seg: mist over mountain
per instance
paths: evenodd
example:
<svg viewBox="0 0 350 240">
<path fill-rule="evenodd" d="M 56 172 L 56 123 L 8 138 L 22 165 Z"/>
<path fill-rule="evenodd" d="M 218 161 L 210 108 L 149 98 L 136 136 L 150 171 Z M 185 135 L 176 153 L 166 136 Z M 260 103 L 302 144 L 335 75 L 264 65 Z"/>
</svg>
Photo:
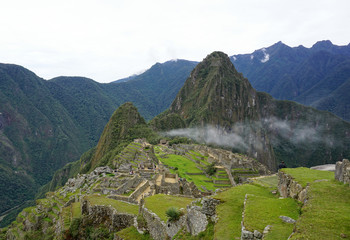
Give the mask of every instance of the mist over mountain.
<svg viewBox="0 0 350 240">
<path fill-rule="evenodd" d="M 266 93 L 256 91 L 242 74 L 237 72 L 226 54 L 219 52 L 214 52 L 208 56 L 196 66 L 168 110 L 153 119 L 150 124 L 156 129 L 172 135 L 191 137 L 206 144 L 210 143 L 228 147 L 236 151 L 240 151 L 254 157 L 272 170 L 276 169 L 278 162 L 284 160 L 290 167 L 303 166 L 309 166 L 330 163 L 349 155 L 350 139 L 350 123 L 342 120 L 328 112 L 324 112 L 289 101 L 276 100 Z"/>
</svg>

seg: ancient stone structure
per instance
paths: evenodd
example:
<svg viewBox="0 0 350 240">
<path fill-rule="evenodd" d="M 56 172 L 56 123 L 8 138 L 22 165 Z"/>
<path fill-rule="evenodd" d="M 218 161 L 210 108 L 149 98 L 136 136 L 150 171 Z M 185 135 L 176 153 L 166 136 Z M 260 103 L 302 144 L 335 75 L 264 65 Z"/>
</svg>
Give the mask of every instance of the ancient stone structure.
<svg viewBox="0 0 350 240">
<path fill-rule="evenodd" d="M 279 181 L 278 184 L 278 190 L 281 196 L 281 197 L 285 198 L 290 197 L 298 200 L 301 202 L 305 203 L 307 199 L 307 194 L 309 187 L 303 188 L 300 184 L 293 180 L 293 178 L 289 175 L 283 172 L 284 171 L 279 171 L 278 174 Z"/>
<path fill-rule="evenodd" d="M 169 221 L 165 222 L 161 220 L 158 216 L 143 206 L 140 206 L 140 212 L 146 221 L 147 223 L 147 227 L 153 239 L 157 240 L 170 239 L 181 229 L 183 228 L 193 235 L 197 235 L 201 232 L 205 230 L 210 220 L 216 217 L 216 206 L 220 201 L 215 199 L 209 198 L 203 198 L 201 201 L 202 207 L 198 206 L 194 202 L 189 206 L 187 206 L 187 210 L 185 214 L 181 216 L 179 220 L 175 221 Z"/>
<path fill-rule="evenodd" d="M 108 227 L 110 231 L 118 231 L 125 228 L 133 225 L 135 216 L 131 214 L 123 213 L 118 213 L 113 207 L 109 206 L 90 205 L 88 201 L 84 200 L 82 203 L 82 207 L 83 225 L 84 222 L 98 226 L 98 225 L 103 224 Z"/>
<path fill-rule="evenodd" d="M 339 161 L 336 163 L 335 174 L 335 179 L 346 184 L 349 184 L 350 186 L 350 161 L 347 159 L 343 159 L 343 162 Z"/>
</svg>

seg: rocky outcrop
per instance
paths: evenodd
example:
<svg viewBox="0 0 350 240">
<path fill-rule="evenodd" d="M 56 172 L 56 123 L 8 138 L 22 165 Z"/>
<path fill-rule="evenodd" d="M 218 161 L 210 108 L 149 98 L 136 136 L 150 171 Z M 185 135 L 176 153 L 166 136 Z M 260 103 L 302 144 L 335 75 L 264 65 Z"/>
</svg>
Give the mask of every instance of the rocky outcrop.
<svg viewBox="0 0 350 240">
<path fill-rule="evenodd" d="M 335 179 L 339 181 L 344 183 L 345 184 L 349 184 L 350 186 L 350 161 L 347 159 L 343 159 L 343 161 L 339 161 L 336 163 L 335 174 Z"/>
<path fill-rule="evenodd" d="M 281 196 L 281 197 L 286 198 L 288 197 L 296 199 L 300 201 L 301 202 L 305 203 L 307 199 L 307 194 L 309 187 L 308 185 L 304 188 L 298 183 L 289 175 L 283 172 L 284 171 L 279 171 L 278 174 L 279 181 L 278 184 L 278 190 Z"/>
</svg>

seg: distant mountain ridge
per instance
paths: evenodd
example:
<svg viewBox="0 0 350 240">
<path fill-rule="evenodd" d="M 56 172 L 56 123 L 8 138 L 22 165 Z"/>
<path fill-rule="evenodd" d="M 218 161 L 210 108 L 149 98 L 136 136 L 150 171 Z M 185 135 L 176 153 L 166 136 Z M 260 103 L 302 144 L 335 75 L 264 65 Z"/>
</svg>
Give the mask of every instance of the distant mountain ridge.
<svg viewBox="0 0 350 240">
<path fill-rule="evenodd" d="M 295 101 L 307 105 L 312 106 L 318 109 L 330 111 L 346 120 L 350 121 L 350 100 L 346 92 L 350 91 L 350 44 L 346 46 L 337 46 L 332 44 L 331 41 L 321 41 L 314 44 L 311 48 L 307 48 L 300 46 L 292 48 L 280 42 L 268 47 L 257 50 L 250 54 L 240 54 L 229 57 L 238 71 L 243 73 L 257 90 L 266 92 L 278 99 Z"/>
</svg>

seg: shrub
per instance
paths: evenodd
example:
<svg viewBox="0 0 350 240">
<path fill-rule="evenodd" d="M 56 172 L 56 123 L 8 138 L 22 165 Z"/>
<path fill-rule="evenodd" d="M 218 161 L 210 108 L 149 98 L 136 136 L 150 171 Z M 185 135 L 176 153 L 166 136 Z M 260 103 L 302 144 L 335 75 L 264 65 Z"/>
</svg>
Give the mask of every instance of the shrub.
<svg viewBox="0 0 350 240">
<path fill-rule="evenodd" d="M 171 207 L 166 210 L 166 214 L 169 219 L 169 221 L 175 221 L 179 220 L 179 219 L 182 214 L 180 210 L 174 207 Z"/>
<path fill-rule="evenodd" d="M 215 167 L 216 163 L 211 163 L 213 164 L 208 165 L 206 169 L 206 173 L 210 176 L 214 175 L 216 172 L 216 168 Z"/>
</svg>

